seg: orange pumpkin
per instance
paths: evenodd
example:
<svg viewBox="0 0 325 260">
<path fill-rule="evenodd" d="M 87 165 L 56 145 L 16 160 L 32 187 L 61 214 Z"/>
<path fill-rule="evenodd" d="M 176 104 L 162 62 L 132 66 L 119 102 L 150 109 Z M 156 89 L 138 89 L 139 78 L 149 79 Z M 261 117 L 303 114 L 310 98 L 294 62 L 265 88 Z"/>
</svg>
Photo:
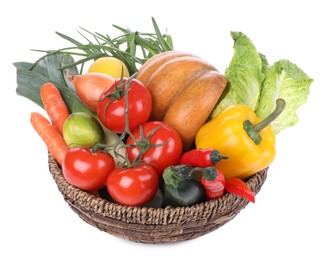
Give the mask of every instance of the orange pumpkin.
<svg viewBox="0 0 325 260">
<path fill-rule="evenodd" d="M 157 120 L 165 122 L 177 130 L 183 141 L 184 150 L 190 149 L 194 142 L 195 136 L 197 132 L 206 121 L 219 99 L 227 84 L 227 78 L 209 63 L 194 55 L 179 51 L 169 51 L 154 56 L 147 61 L 139 70 L 137 74 L 137 79 L 141 81 L 151 92 L 153 105 L 152 109 L 151 120 Z"/>
</svg>

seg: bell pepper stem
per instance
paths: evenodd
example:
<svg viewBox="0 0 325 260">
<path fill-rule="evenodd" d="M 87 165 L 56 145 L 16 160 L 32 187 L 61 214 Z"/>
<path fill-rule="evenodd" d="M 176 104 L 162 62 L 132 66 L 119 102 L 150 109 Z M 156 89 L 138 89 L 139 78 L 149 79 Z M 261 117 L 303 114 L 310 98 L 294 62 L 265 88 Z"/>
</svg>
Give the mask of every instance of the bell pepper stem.
<svg viewBox="0 0 325 260">
<path fill-rule="evenodd" d="M 275 109 L 270 115 L 260 122 L 254 125 L 254 131 L 258 133 L 260 132 L 280 115 L 283 111 L 285 109 L 286 103 L 284 99 L 277 99 L 276 102 L 276 107 Z"/>
<path fill-rule="evenodd" d="M 273 121 L 282 113 L 285 108 L 286 104 L 285 100 L 281 99 L 277 99 L 276 103 L 276 107 L 275 109 L 270 115 L 260 122 L 254 125 L 251 121 L 248 120 L 244 121 L 244 128 L 249 137 L 254 141 L 254 143 L 258 145 L 262 140 L 260 133 L 263 129 L 269 125 Z"/>
</svg>

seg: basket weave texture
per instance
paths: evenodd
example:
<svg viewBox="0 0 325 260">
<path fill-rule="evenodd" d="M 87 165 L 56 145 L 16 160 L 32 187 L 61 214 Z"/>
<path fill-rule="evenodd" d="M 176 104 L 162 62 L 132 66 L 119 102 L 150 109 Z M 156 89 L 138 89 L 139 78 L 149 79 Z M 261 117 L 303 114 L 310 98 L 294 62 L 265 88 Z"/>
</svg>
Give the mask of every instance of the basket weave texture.
<svg viewBox="0 0 325 260">
<path fill-rule="evenodd" d="M 217 229 L 235 217 L 249 202 L 247 200 L 233 194 L 228 193 L 221 197 L 188 207 L 178 207 L 152 208 L 123 206 L 94 196 L 69 184 L 65 179 L 60 168 L 50 153 L 49 154 L 48 161 L 50 173 L 51 173 L 59 190 L 70 207 L 82 219 L 89 224 L 112 235 L 136 242 L 148 243 L 152 244 L 157 243 L 173 243 L 193 239 L 213 231 Z M 267 168 L 247 179 L 246 183 L 256 195 L 259 192 L 267 177 Z"/>
</svg>

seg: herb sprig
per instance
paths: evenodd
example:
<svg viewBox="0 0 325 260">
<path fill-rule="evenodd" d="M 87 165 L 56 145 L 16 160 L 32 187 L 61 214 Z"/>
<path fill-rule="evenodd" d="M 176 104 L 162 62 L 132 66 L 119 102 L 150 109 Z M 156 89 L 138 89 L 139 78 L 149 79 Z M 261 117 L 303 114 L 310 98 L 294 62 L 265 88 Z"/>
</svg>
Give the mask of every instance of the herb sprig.
<svg viewBox="0 0 325 260">
<path fill-rule="evenodd" d="M 173 44 L 172 37 L 166 33 L 162 34 L 154 18 L 151 18 L 155 33 L 144 33 L 137 31 L 132 31 L 128 28 L 124 28 L 114 24 L 113 27 L 119 30 L 123 34 L 112 39 L 109 35 L 104 35 L 96 32 L 94 33 L 80 27 L 79 34 L 86 40 L 85 44 L 67 35 L 57 32 L 56 34 L 73 44 L 72 46 L 52 51 L 38 50 L 33 51 L 45 52 L 46 54 L 38 59 L 33 65 L 31 69 L 32 69 L 41 61 L 49 56 L 59 54 L 63 55 L 67 54 L 78 58 L 73 63 L 67 64 L 59 69 L 63 70 L 71 67 L 80 66 L 80 73 L 82 73 L 86 62 L 102 57 L 108 56 L 112 56 L 124 62 L 128 69 L 131 75 L 137 72 L 139 66 L 140 66 L 151 57 L 156 54 L 168 51 L 173 50 Z"/>
</svg>

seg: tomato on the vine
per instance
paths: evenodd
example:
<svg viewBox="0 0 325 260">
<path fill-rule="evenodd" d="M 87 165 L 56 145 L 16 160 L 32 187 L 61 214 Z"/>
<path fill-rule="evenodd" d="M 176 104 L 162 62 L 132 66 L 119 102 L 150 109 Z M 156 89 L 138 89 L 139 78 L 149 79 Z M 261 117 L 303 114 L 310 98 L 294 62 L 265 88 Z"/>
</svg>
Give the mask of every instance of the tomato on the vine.
<svg viewBox="0 0 325 260">
<path fill-rule="evenodd" d="M 175 129 L 165 123 L 158 121 L 150 121 L 140 126 L 143 131 L 139 128 L 132 132 L 132 134 L 137 141 L 135 141 L 130 135 L 128 138 L 126 143 L 127 145 L 127 152 L 129 160 L 132 162 L 139 159 L 151 165 L 156 169 L 157 173 L 161 176 L 165 168 L 171 165 L 175 165 L 179 163 L 181 157 L 182 151 L 182 141 L 179 135 Z M 137 158 L 140 156 L 142 158 Z"/>
<path fill-rule="evenodd" d="M 112 131 L 117 133 L 121 133 L 125 132 L 125 127 L 126 115 L 125 110 L 126 106 L 125 102 L 126 102 L 125 96 L 126 84 L 129 84 L 128 89 L 127 107 L 128 111 L 128 122 L 129 130 L 132 131 L 142 124 L 148 121 L 152 110 L 152 99 L 149 90 L 139 81 L 135 79 L 130 79 L 124 78 L 121 83 L 121 79 L 117 79 L 113 84 L 105 89 L 101 95 L 98 105 L 97 110 L 98 117 L 102 124 Z"/>
<path fill-rule="evenodd" d="M 93 152 L 87 148 L 75 147 L 77 148 L 71 148 L 66 154 L 63 160 L 62 165 L 62 171 L 64 176 L 68 183 L 83 190 L 97 190 L 104 187 L 106 182 L 107 177 L 110 172 L 112 172 L 115 167 L 115 163 L 113 158 L 110 154 L 103 152 Z"/>
<path fill-rule="evenodd" d="M 153 198 L 157 192 L 159 183 L 159 179 L 157 174 L 155 170 L 149 165 L 143 164 L 134 167 L 128 168 L 115 168 L 109 175 L 107 179 L 106 184 L 108 192 L 114 201 L 122 205 L 133 206 L 137 206 L 143 204 L 147 202 Z"/>
</svg>

